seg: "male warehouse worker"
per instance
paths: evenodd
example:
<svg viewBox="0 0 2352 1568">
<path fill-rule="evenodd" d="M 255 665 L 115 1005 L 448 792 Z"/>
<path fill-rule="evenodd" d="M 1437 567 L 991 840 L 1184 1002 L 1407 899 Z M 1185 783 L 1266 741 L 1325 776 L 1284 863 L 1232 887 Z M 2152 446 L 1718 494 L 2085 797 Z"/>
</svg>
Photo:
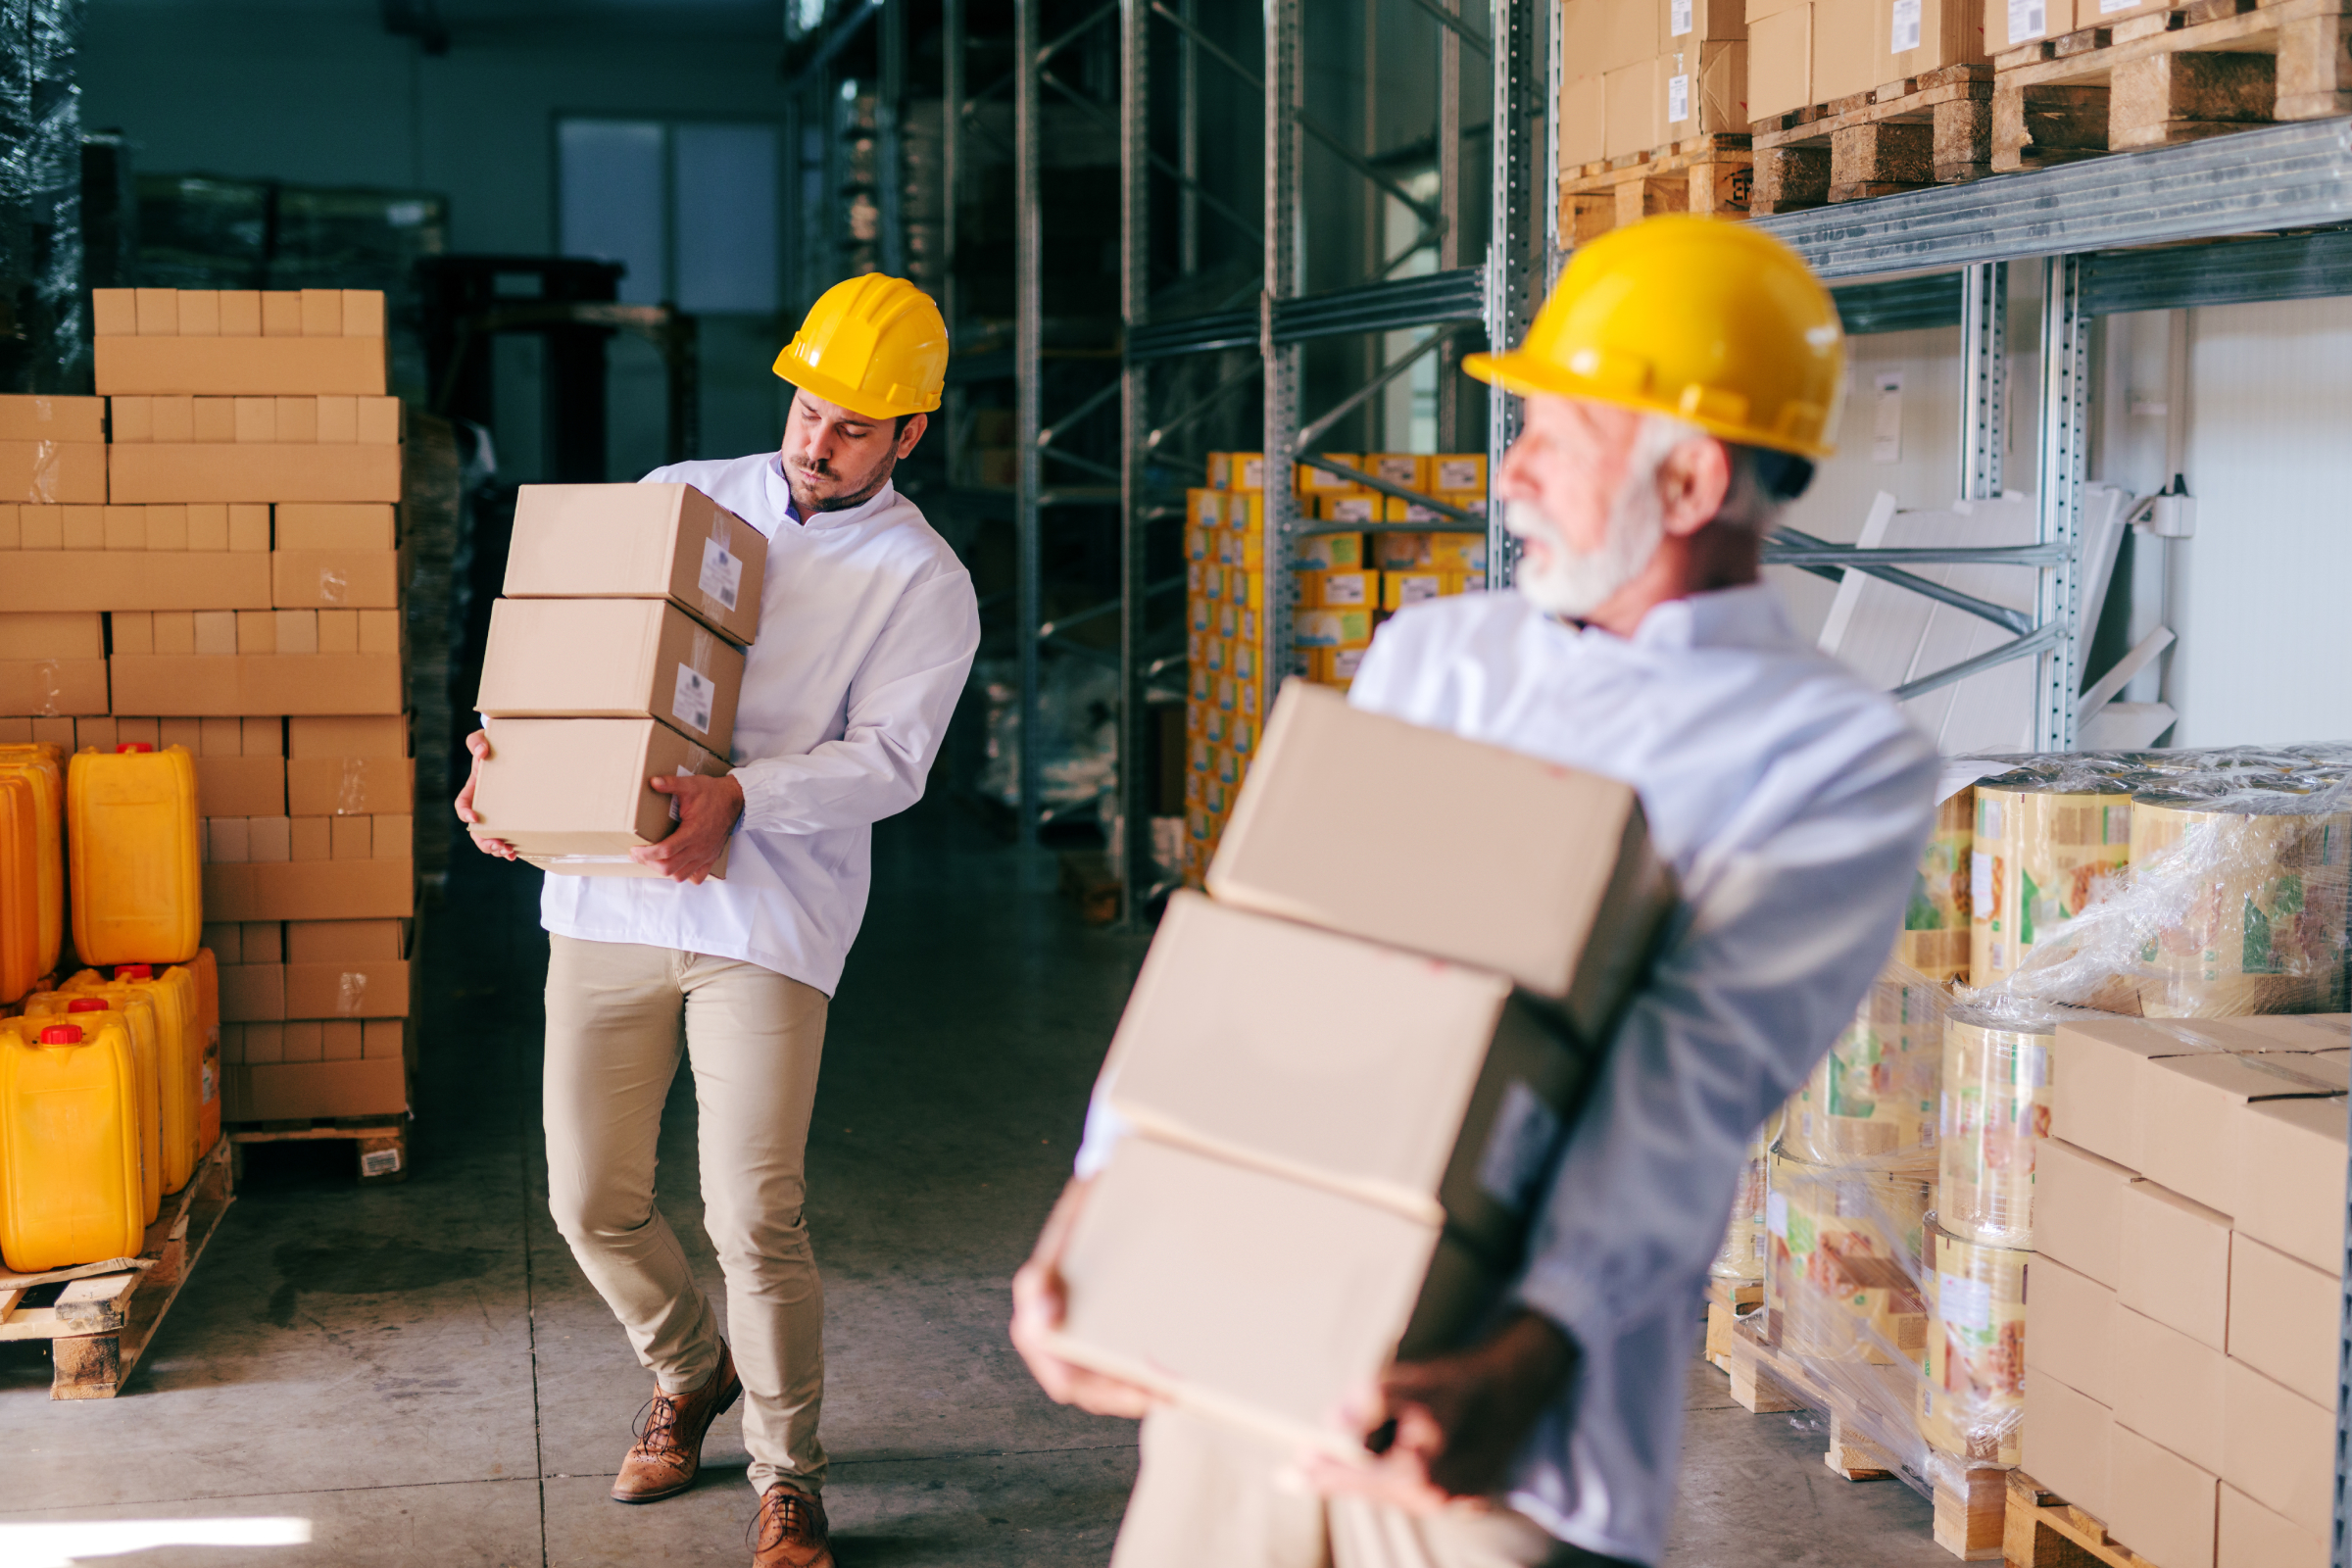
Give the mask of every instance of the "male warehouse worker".
<svg viewBox="0 0 2352 1568">
<path fill-rule="evenodd" d="M 977 603 L 965 568 L 890 479 L 939 405 L 949 345 L 940 312 L 909 281 L 867 274 L 828 290 L 774 366 L 796 388 L 780 452 L 658 468 L 648 482 L 689 482 L 768 538 L 758 638 L 748 652 L 728 776 L 652 778 L 651 787 L 675 797 L 680 823 L 662 843 L 631 852 L 661 878 L 546 877 L 541 908 L 550 939 L 544 1100 L 552 1212 L 583 1270 L 612 1309 L 659 1385 L 611 1494 L 620 1502 L 653 1502 L 690 1488 L 711 1419 L 748 1394 L 743 1433 L 758 1493 L 755 1568 L 831 1568 L 823 1504 L 821 1290 L 804 1220 L 804 1154 L 829 1003 L 867 902 L 871 825 L 918 801 L 979 642 Z M 680 1060 L 680 1016 L 697 1094 L 704 1219 L 726 1276 L 730 1348 L 653 1197 L 662 1106 Z M 705 877 L 732 841 L 724 881 Z M 470 736 L 476 777 L 489 740 Z M 470 780 L 457 809 L 472 822 Z"/>
<path fill-rule="evenodd" d="M 1669 1522 L 1695 1306 L 1754 1127 L 1794 1089 L 1853 1011 L 1893 946 L 1917 858 L 1932 828 L 1935 756 L 1887 699 L 1801 642 L 1758 570 L 1761 537 L 1829 451 L 1844 358 L 1835 304 L 1793 253 L 1744 224 L 1669 216 L 1582 246 L 1518 352 L 1468 359 L 1466 369 L 1526 399 L 1523 432 L 1500 464 L 1496 489 L 1524 552 L 1513 591 L 1443 600 L 1404 612 L 1381 630 L 1349 693 L 1354 705 L 1632 782 L 1685 895 L 1650 984 L 1630 1005 L 1587 1107 L 1564 1145 L 1530 1236 L 1529 1260 L 1491 1335 L 1463 1352 L 1393 1368 L 1356 1413 L 1366 1433 L 1394 1417 L 1395 1440 L 1357 1465 L 1308 1458 L 1298 1479 L 1277 1477 L 1297 1460 L 1054 1357 L 1040 1341 L 1063 1308 L 1057 1260 L 1075 1215 L 1121 1131 L 1098 1095 L 1074 1179 L 1015 1284 L 1014 1340 L 1050 1395 L 1100 1412 L 1144 1417 L 1141 1469 L 1112 1568 L 1465 1568 L 1658 1562 Z"/>
</svg>

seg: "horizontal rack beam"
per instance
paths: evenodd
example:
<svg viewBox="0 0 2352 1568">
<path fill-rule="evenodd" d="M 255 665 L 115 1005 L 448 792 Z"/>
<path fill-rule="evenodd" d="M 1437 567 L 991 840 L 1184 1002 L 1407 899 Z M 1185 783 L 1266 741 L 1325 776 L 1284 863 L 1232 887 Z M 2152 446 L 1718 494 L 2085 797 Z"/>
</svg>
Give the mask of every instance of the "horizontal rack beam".
<svg viewBox="0 0 2352 1568">
<path fill-rule="evenodd" d="M 1274 302 L 1274 339 L 1280 344 L 1327 336 L 1396 330 L 1444 322 L 1483 320 L 1484 276 L 1482 268 L 1463 268 L 1405 279 Z M 1222 349 L 1258 346 L 1258 314 L 1253 308 L 1204 314 L 1131 330 L 1126 354 L 1131 363 Z"/>
</svg>

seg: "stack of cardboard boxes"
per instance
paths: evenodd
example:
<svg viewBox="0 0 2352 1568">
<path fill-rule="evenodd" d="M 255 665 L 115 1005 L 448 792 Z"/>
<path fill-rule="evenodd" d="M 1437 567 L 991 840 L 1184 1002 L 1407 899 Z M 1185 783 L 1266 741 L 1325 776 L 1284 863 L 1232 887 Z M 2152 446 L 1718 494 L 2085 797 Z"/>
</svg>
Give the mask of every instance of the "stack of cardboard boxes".
<svg viewBox="0 0 2352 1568">
<path fill-rule="evenodd" d="M 757 631 L 764 570 L 764 536 L 689 485 L 528 485 L 519 492 L 504 596 L 494 606 L 478 702 L 492 748 L 475 796 L 475 835 L 505 840 L 541 868 L 575 874 L 653 875 L 627 853 L 667 836 L 676 815 L 670 800 L 649 787 L 653 775 L 725 775 L 748 647 Z"/>
<path fill-rule="evenodd" d="M 1262 456 L 1254 453 L 1214 453 L 1209 456 L 1208 487 L 1187 492 L 1188 651 L 1186 883 L 1198 889 L 1254 755 L 1267 697 L 1287 666 L 1298 668 L 1310 682 L 1347 689 L 1379 622 L 1393 612 L 1436 597 L 1484 590 L 1487 539 L 1421 504 L 1383 494 L 1323 470 L 1299 466 L 1293 476 L 1300 515 L 1319 524 L 1427 522 L 1430 529 L 1303 533 L 1294 549 L 1293 657 L 1269 661 L 1262 625 L 1266 598 Z M 1335 454 L 1336 461 L 1480 516 L 1486 510 L 1486 459 L 1480 454 Z"/>
<path fill-rule="evenodd" d="M 2103 1522 L 2116 1540 L 2160 1568 L 2319 1568 L 2329 1560 L 2347 1152 L 2346 1067 L 2352 1021 L 2340 1014 L 2182 1021 L 2081 1017 L 2059 1025 L 2050 1136 L 2039 1148 L 2023 1461 L 2033 1478 Z"/>
<path fill-rule="evenodd" d="M 1103 1069 L 1107 1102 L 1132 1129 L 1101 1175 L 1063 1263 L 1071 1294 L 1063 1352 L 1276 1441 L 1360 1454 L 1360 1436 L 1337 1424 L 1336 1411 L 1394 1352 L 1444 1349 L 1471 1328 L 1516 1266 L 1529 1214 L 1616 1012 L 1640 980 L 1672 894 L 1630 787 L 1349 708 L 1339 694 L 1293 682 L 1268 724 L 1262 760 L 1210 872 L 1210 897 L 1177 894 L 1149 956 Z M 1472 841 L 1426 823 L 1427 801 L 1451 802 L 1489 827 Z"/>
<path fill-rule="evenodd" d="M 1565 73 L 1560 109 L 1560 162 L 1564 169 L 1619 157 L 1645 157 L 1684 138 L 1720 133 L 1745 134 L 1749 126 L 1750 21 L 1757 12 L 1740 0 L 1563 0 L 1561 53 Z"/>
</svg>

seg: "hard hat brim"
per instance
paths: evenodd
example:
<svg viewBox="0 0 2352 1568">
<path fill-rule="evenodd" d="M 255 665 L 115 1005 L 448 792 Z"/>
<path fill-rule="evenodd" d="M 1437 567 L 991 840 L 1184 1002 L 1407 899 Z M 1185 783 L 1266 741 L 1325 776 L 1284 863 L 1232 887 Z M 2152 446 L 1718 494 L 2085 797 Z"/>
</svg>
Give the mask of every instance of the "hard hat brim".
<svg viewBox="0 0 2352 1568">
<path fill-rule="evenodd" d="M 1548 360 L 1519 350 L 1502 353 L 1472 353 L 1460 362 L 1463 373 L 1520 396 L 1543 394 L 1589 400 L 1678 419 L 1728 442 L 1786 452 L 1817 461 L 1835 456 L 1835 445 L 1789 441 L 1756 429 L 1689 414 L 1668 400 L 1615 390 L 1579 376 Z"/>
<path fill-rule="evenodd" d="M 927 402 L 911 401 L 905 407 L 893 406 L 888 400 L 829 376 L 792 356 L 789 345 L 774 361 L 772 373 L 819 398 L 870 419 L 879 420 L 934 412 L 940 407 L 941 399 L 936 393 Z"/>
</svg>

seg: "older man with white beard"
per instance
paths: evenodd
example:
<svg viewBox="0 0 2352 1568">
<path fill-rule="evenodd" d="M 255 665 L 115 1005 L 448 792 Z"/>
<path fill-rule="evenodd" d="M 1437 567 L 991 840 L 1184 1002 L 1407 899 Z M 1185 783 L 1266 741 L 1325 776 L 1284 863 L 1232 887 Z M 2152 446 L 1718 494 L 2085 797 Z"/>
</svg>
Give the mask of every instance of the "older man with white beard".
<svg viewBox="0 0 2352 1568">
<path fill-rule="evenodd" d="M 1054 1356 L 1042 1336 L 1062 1317 L 1061 1247 L 1094 1178 L 1123 1131 L 1098 1092 L 1075 1176 L 1014 1286 L 1013 1339 L 1050 1395 L 1102 1413 L 1144 1416 L 1143 1462 L 1112 1568 L 1504 1568 L 1658 1562 L 1671 1513 L 1695 1308 L 1753 1128 L 1806 1076 L 1891 952 L 1915 862 L 1932 827 L 1935 755 L 1889 701 L 1800 641 L 1758 570 L 1763 534 L 1829 451 L 1844 358 L 1836 306 L 1792 252 L 1744 224 L 1661 217 L 1582 247 L 1518 352 L 1470 358 L 1464 368 L 1526 398 L 1524 428 L 1496 472 L 1507 525 L 1525 547 L 1512 591 L 1441 601 L 1401 613 L 1381 630 L 1350 692 L 1354 705 L 1633 782 L 1685 896 L 1652 979 L 1622 1019 L 1589 1104 L 1565 1139 L 1506 1311 L 1485 1340 L 1454 1354 L 1393 1367 L 1354 1412 L 1370 1442 L 1359 1463 L 1281 1454 Z"/>
</svg>

